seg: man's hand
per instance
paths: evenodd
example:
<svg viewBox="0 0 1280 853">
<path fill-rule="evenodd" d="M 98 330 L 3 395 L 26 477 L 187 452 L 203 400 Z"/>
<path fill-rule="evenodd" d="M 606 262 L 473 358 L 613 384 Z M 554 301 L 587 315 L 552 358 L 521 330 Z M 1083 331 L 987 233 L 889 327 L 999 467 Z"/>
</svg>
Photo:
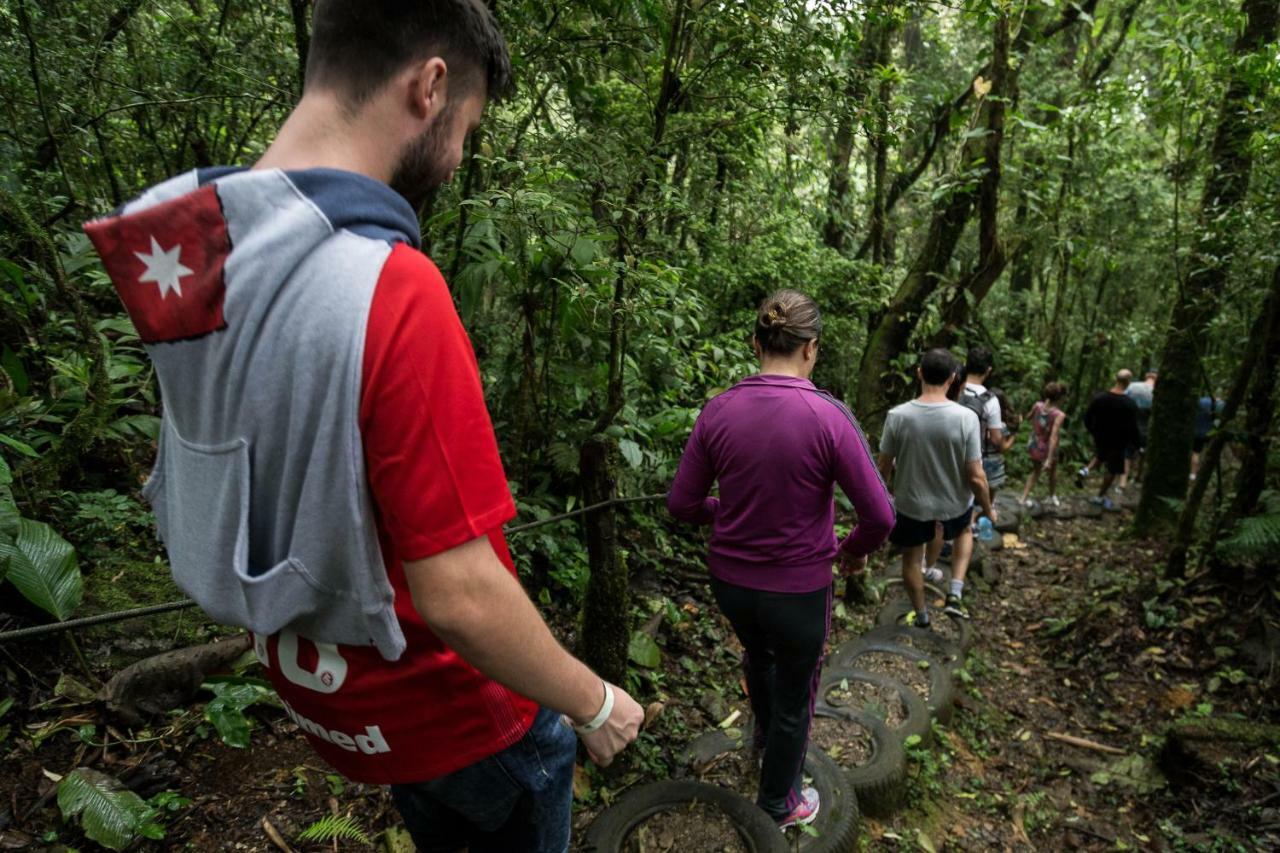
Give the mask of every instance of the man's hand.
<svg viewBox="0 0 1280 853">
<path fill-rule="evenodd" d="M 998 522 L 998 512 L 993 505 L 985 510 L 984 514 L 989 518 L 993 525 Z"/>
<path fill-rule="evenodd" d="M 608 766 L 619 752 L 636 739 L 645 716 L 645 712 L 637 702 L 620 687 L 610 685 L 614 694 L 614 705 L 609 717 L 602 727 L 590 733 L 579 733 L 580 738 L 585 746 L 592 761 L 601 767 Z M 584 725 L 588 720 L 580 721 Z"/>
<path fill-rule="evenodd" d="M 839 571 L 842 576 L 848 576 L 862 573 L 867 569 L 867 556 L 853 557 L 842 552 L 839 561 Z"/>
</svg>

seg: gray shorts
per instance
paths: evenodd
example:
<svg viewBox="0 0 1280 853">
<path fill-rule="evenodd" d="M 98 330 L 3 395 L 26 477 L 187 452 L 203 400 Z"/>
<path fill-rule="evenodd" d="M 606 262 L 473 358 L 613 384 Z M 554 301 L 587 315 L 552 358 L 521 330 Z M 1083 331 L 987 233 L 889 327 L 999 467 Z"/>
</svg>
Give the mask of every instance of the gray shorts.
<svg viewBox="0 0 1280 853">
<path fill-rule="evenodd" d="M 1006 469 L 1005 462 L 1002 455 L 991 455 L 982 459 L 982 466 L 987 478 L 989 488 L 998 488 L 1004 486 L 1006 479 Z"/>
</svg>

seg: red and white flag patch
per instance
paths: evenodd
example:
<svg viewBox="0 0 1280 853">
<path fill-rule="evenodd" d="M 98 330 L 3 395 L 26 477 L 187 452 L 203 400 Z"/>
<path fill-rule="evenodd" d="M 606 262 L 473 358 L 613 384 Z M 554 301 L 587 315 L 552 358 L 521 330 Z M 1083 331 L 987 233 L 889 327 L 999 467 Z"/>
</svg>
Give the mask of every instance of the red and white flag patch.
<svg viewBox="0 0 1280 853">
<path fill-rule="evenodd" d="M 226 289 L 223 270 L 231 248 L 227 228 L 214 185 L 210 184 L 184 196 L 126 215 L 91 221 L 84 226 L 144 344 L 195 339 L 226 327 L 224 308 Z"/>
</svg>

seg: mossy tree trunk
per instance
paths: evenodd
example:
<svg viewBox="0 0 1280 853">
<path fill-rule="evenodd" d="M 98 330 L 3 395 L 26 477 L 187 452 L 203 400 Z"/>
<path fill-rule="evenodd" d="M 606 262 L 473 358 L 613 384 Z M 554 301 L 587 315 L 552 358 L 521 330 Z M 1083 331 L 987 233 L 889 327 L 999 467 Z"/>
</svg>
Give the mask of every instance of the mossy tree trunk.
<svg viewBox="0 0 1280 853">
<path fill-rule="evenodd" d="M 583 515 L 590 571 L 583 611 L 583 621 L 579 656 L 603 678 L 618 685 L 625 682 L 630 634 L 627 568 L 618 555 L 615 508 L 611 507 Z M 598 433 L 586 441 L 580 452 L 580 470 L 585 504 L 590 505 L 615 498 L 615 473 L 616 442 L 612 439 Z"/>
</svg>

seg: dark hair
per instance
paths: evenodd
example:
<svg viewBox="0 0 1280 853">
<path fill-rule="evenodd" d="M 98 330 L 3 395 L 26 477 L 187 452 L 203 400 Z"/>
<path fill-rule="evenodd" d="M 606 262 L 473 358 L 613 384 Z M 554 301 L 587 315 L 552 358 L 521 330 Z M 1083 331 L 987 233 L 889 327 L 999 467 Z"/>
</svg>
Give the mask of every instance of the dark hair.
<svg viewBox="0 0 1280 853">
<path fill-rule="evenodd" d="M 992 368 L 994 361 L 991 351 L 984 347 L 973 347 L 968 350 L 965 366 L 966 375 L 980 375 Z"/>
<path fill-rule="evenodd" d="M 755 337 L 764 352 L 780 355 L 789 355 L 809 341 L 818 339 L 822 330 L 822 320 L 819 310 L 811 298 L 796 290 L 782 289 L 768 296 L 759 307 L 755 330 Z"/>
<path fill-rule="evenodd" d="M 1060 381 L 1050 381 L 1043 386 L 1042 393 L 1042 398 L 1051 403 L 1055 402 L 1065 397 L 1068 392 L 1068 386 Z"/>
<path fill-rule="evenodd" d="M 940 386 L 945 384 L 956 372 L 958 368 L 957 360 L 950 351 L 942 348 L 937 348 L 926 351 L 922 356 L 919 365 L 924 383 L 933 386 Z"/>
<path fill-rule="evenodd" d="M 358 107 L 411 62 L 439 55 L 448 64 L 452 95 L 469 92 L 482 75 L 488 99 L 503 97 L 511 87 L 511 66 L 506 42 L 490 10 L 478 0 L 316 0 L 306 70 L 306 85 L 336 89 L 351 107 Z"/>
</svg>

